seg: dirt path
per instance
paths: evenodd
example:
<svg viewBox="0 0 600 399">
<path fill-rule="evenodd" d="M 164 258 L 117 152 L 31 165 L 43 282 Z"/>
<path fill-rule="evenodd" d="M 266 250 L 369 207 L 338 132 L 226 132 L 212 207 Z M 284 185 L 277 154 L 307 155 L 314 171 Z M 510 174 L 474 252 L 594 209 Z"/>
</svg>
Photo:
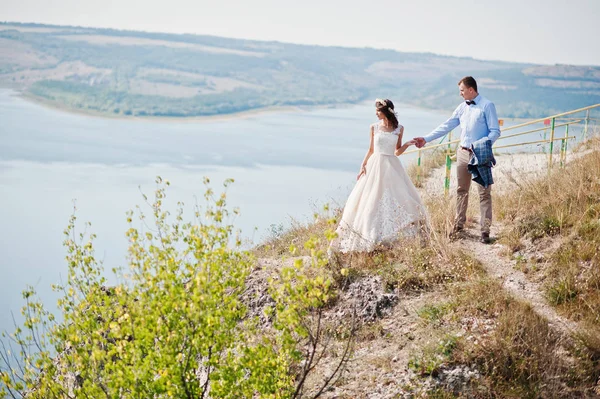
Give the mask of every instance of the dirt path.
<svg viewBox="0 0 600 399">
<path fill-rule="evenodd" d="M 540 284 L 529 280 L 525 274 L 516 268 L 516 261 L 509 258 L 502 253 L 506 248 L 497 242 L 489 245 L 478 242 L 479 233 L 478 229 L 467 229 L 465 238 L 455 242 L 453 245 L 467 251 L 483 264 L 489 276 L 500 279 L 504 288 L 517 298 L 531 305 L 535 312 L 547 319 L 551 326 L 567 336 L 578 329 L 577 324 L 561 316 L 556 312 L 555 308 L 548 304 L 543 294 L 544 291 Z M 496 237 L 501 227 L 495 225 L 492 230 L 491 236 Z"/>
<path fill-rule="evenodd" d="M 559 315 L 553 307 L 544 299 L 544 291 L 540 284 L 532 281 L 522 272 L 516 268 L 516 261 L 503 254 L 507 249 L 497 242 L 490 245 L 480 243 L 478 239 L 480 235 L 477 227 L 466 228 L 464 239 L 457 241 L 452 245 L 467 251 L 482 263 L 491 277 L 501 279 L 503 287 L 516 297 L 525 302 L 530 304 L 537 313 L 546 318 L 553 327 L 567 335 L 577 329 L 577 324 Z M 517 154 L 503 154 L 496 157 L 498 164 L 493 170 L 495 183 L 494 188 L 495 194 L 504 193 L 519 189 L 523 179 L 537 178 L 547 172 L 548 159 L 546 154 L 536 153 L 519 153 Z M 445 171 L 444 167 L 436 169 L 425 183 L 422 190 L 424 197 L 443 195 L 443 188 L 442 184 Z M 456 178 L 455 163 L 453 163 L 450 191 L 450 200 L 455 202 Z M 491 237 L 497 237 L 502 228 L 499 222 L 495 221 L 492 227 Z M 588 152 L 583 151 L 578 153 L 569 153 L 566 161 L 571 161 Z M 478 197 L 473 183 L 470 193 L 470 202 L 477 202 Z"/>
</svg>

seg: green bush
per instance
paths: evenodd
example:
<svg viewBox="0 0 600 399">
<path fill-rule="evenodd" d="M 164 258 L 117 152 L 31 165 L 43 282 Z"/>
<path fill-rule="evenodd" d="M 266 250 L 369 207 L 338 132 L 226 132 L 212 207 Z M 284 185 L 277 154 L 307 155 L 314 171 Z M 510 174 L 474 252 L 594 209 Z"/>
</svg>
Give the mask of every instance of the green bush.
<svg viewBox="0 0 600 399">
<path fill-rule="evenodd" d="M 256 317 L 250 317 L 243 299 L 247 280 L 255 264 L 251 253 L 242 250 L 228 219 L 225 191 L 217 197 L 209 187 L 205 195 L 208 204 L 203 213 L 197 206 L 192 223 L 184 221 L 183 204 L 173 216 L 163 206 L 168 183 L 157 177 L 157 188 L 153 202 L 151 224 L 140 209 L 128 213 L 128 269 L 112 269 L 120 282 L 108 288 L 102 266 L 96 259 L 93 245 L 94 235 L 75 234 L 76 217 L 72 217 L 65 232 L 65 246 L 67 250 L 68 278 L 65 284 L 53 287 L 61 293 L 58 318 L 46 310 L 31 287 L 25 291 L 24 322 L 9 339 L 16 351 L 4 350 L 4 366 L 0 368 L 0 397 L 55 398 L 75 397 L 148 398 L 278 398 L 301 397 L 306 376 L 312 371 L 314 352 L 322 335 L 312 330 L 307 320 L 320 310 L 332 294 L 331 280 L 324 268 L 326 261 L 313 242 L 306 243 L 312 250 L 309 265 L 298 259 L 292 266 L 281 268 L 280 275 L 269 282 L 273 302 L 270 327 L 260 326 Z M 134 227 L 136 215 L 144 228 Z"/>
</svg>

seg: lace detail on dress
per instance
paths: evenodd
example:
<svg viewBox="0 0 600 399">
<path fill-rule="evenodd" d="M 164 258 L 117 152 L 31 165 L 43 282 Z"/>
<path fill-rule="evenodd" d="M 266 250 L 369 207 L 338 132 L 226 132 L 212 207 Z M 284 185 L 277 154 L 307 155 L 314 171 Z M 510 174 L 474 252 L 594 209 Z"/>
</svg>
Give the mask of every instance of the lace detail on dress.
<svg viewBox="0 0 600 399">
<path fill-rule="evenodd" d="M 401 126 L 399 125 L 395 130 L 391 132 L 387 132 L 380 130 L 380 125 L 375 123 L 374 136 L 374 154 L 380 154 L 389 155 L 393 156 L 395 151 Z"/>
<path fill-rule="evenodd" d="M 341 238 L 337 244 L 338 249 L 342 252 L 346 253 L 352 251 L 366 252 L 371 251 L 374 245 L 368 238 L 363 236 L 346 223 L 343 220 L 337 230 L 338 234 Z"/>
<path fill-rule="evenodd" d="M 397 128 L 390 132 L 387 132 L 380 129 L 381 127 L 381 123 L 378 122 L 378 123 L 373 124 L 374 130 L 374 134 L 380 133 L 385 134 L 391 134 L 397 136 L 399 135 L 400 131 L 403 126 L 399 124 Z"/>
<path fill-rule="evenodd" d="M 374 242 L 392 242 L 401 237 L 400 232 L 414 220 L 403 205 L 391 195 L 390 190 L 386 189 L 383 194 L 381 201 L 374 217 L 374 226 L 370 234 Z"/>
<path fill-rule="evenodd" d="M 341 252 L 358 251 L 372 251 L 376 245 L 383 244 L 391 244 L 401 238 L 414 237 L 420 232 L 422 222 L 426 216 L 421 214 L 412 214 L 398 201 L 393 196 L 389 190 L 386 190 L 383 195 L 375 213 L 371 221 L 371 227 L 367 234 L 362 234 L 354 229 L 342 220 L 338 229 L 338 234 L 341 238 L 338 245 Z"/>
</svg>

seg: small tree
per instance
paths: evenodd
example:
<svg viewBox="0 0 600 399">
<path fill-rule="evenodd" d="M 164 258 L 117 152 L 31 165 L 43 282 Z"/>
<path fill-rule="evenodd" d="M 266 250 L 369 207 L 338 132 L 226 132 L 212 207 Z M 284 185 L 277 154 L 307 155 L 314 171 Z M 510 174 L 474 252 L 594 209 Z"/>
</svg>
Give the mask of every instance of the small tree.
<svg viewBox="0 0 600 399">
<path fill-rule="evenodd" d="M 206 209 L 194 208 L 193 222 L 184 222 L 183 204 L 179 203 L 174 217 L 163 207 L 168 182 L 157 177 L 157 187 L 152 204 L 151 228 L 139 207 L 127 215 L 130 226 L 126 234 L 129 241 L 128 269 L 113 269 L 120 283 L 107 288 L 102 265 L 95 260 L 93 242 L 95 235 L 75 234 L 76 217 L 72 215 L 65 233 L 69 277 L 65 284 L 52 287 L 63 294 L 59 301 L 60 320 L 46 310 L 30 287 L 25 290 L 24 323 L 10 336 L 2 354 L 0 397 L 57 398 L 208 398 L 278 398 L 301 397 L 306 378 L 327 348 L 321 323 L 322 312 L 333 291 L 323 254 L 314 249 L 308 266 L 299 260 L 291 267 L 282 268 L 279 278 L 271 280 L 271 292 L 276 304 L 272 310 L 272 328 L 259 328 L 256 320 L 248 316 L 246 306 L 241 299 L 254 264 L 252 255 L 243 249 L 230 224 L 225 191 L 218 196 L 206 185 Z M 316 398 L 341 370 L 350 353 L 348 344 L 336 370 L 311 396 Z M 137 216 L 143 228 L 135 228 L 133 218 Z M 306 244 L 316 249 L 314 240 Z M 225 187 L 234 181 L 226 180 Z"/>
</svg>

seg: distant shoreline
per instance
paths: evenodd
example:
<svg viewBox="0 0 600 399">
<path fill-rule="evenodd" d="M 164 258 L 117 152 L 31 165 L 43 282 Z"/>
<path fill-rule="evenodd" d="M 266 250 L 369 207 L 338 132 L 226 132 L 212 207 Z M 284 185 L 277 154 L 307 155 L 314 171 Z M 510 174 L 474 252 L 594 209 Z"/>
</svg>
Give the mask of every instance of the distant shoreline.
<svg viewBox="0 0 600 399">
<path fill-rule="evenodd" d="M 137 121 L 192 123 L 205 122 L 213 122 L 233 120 L 249 118 L 265 114 L 299 112 L 317 109 L 337 109 L 362 104 L 360 103 L 347 103 L 307 106 L 273 106 L 253 109 L 226 114 L 221 114 L 201 116 L 179 117 L 155 116 L 127 116 L 121 114 L 117 115 L 105 112 L 72 108 L 58 102 L 45 99 L 20 90 L 5 87 L 4 89 L 13 91 L 15 95 L 29 102 L 51 109 L 73 114 L 84 116 L 111 119 Z"/>
<path fill-rule="evenodd" d="M 344 103 L 303 106 L 273 106 L 253 109 L 231 113 L 201 116 L 178 117 L 156 116 L 128 116 L 120 114 L 116 115 L 112 113 L 72 108 L 58 102 L 45 99 L 15 88 L 5 87 L 0 87 L 0 89 L 9 90 L 13 92 L 15 96 L 19 97 L 27 101 L 41 106 L 46 108 L 77 115 L 100 118 L 133 121 L 145 121 L 167 123 L 172 122 L 185 123 L 214 122 L 244 119 L 266 114 L 300 112 L 321 109 L 341 109 L 354 106 L 367 105 L 374 105 L 374 100 L 365 100 L 354 103 Z M 408 103 L 396 103 L 396 111 L 400 111 L 403 108 L 409 108 L 431 112 L 450 115 L 452 110 L 434 108 L 430 108 Z M 524 118 L 504 117 L 503 120 L 522 121 L 530 120 L 530 118 Z M 444 121 L 440 119 L 440 124 Z M 456 104 L 460 103 L 459 99 Z"/>
</svg>

